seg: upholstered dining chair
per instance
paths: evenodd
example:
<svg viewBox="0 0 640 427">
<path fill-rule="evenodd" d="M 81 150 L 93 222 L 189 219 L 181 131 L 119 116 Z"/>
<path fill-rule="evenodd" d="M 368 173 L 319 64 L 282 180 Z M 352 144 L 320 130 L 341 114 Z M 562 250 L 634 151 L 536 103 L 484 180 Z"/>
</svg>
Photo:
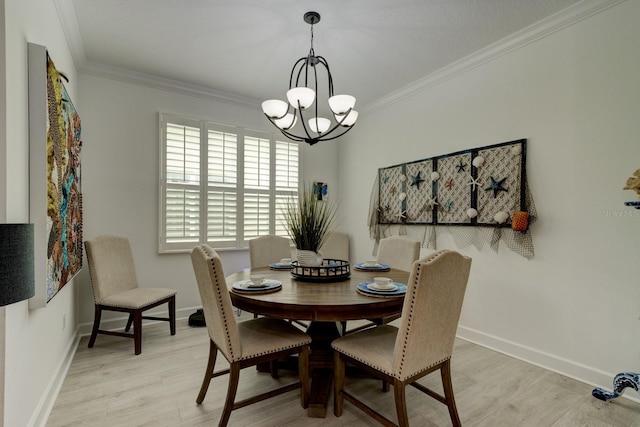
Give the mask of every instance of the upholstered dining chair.
<svg viewBox="0 0 640 427">
<path fill-rule="evenodd" d="M 251 268 L 265 267 L 272 263 L 277 262 L 284 258 L 291 258 L 290 240 L 284 237 L 273 235 L 265 235 L 249 240 L 249 246 L 250 262 Z"/>
<path fill-rule="evenodd" d="M 405 236 L 392 236 L 380 240 L 376 259 L 378 263 L 388 264 L 392 268 L 407 271 L 411 271 L 414 262 L 419 259 L 420 249 L 420 242 Z M 400 317 L 400 314 L 383 318 L 371 319 L 367 319 L 369 322 L 348 330 L 343 322 L 343 334 L 351 333 L 366 329 L 373 326 L 388 323 Z"/>
<path fill-rule="evenodd" d="M 234 316 L 230 297 L 223 271 L 221 261 L 215 250 L 206 245 L 199 245 L 192 250 L 191 257 L 194 271 L 202 303 L 207 328 L 210 340 L 209 357 L 205 375 L 196 402 L 202 404 L 212 379 L 223 374 L 230 374 L 225 404 L 218 426 L 226 426 L 232 411 L 283 393 L 300 388 L 301 407 L 308 408 L 309 390 L 309 345 L 312 339 L 299 329 L 283 320 L 265 317 L 238 322 Z M 299 381 L 275 389 L 237 402 L 235 398 L 241 369 L 285 357 L 293 354 L 298 354 Z M 218 350 L 230 364 L 228 368 L 214 373 L 214 367 Z"/>
<path fill-rule="evenodd" d="M 134 339 L 134 351 L 137 356 L 141 353 L 142 339 L 142 319 L 170 322 L 170 335 L 175 335 L 175 290 L 164 288 L 142 288 L 138 286 L 134 262 L 129 240 L 124 237 L 105 235 L 85 242 L 88 263 L 95 305 L 95 312 L 92 333 L 87 346 L 93 348 L 98 334 L 126 337 Z M 105 330 L 100 329 L 101 316 L 103 311 L 112 311 L 129 313 L 129 317 L 124 332 Z M 143 312 L 160 305 L 168 302 L 168 318 L 149 316 L 143 316 Z M 128 333 L 133 324 L 133 334 Z"/>
<path fill-rule="evenodd" d="M 414 261 L 418 260 L 420 252 L 420 242 L 405 236 L 392 236 L 380 240 L 377 255 L 377 262 L 387 264 L 392 268 L 407 271 L 411 271 Z"/>
<path fill-rule="evenodd" d="M 334 414 L 341 417 L 345 399 L 384 425 L 397 425 L 344 389 L 345 364 L 354 365 L 393 385 L 396 411 L 399 426 L 409 426 L 409 420 L 405 396 L 405 385 L 410 385 L 447 405 L 453 426 L 461 426 L 452 388 L 450 362 L 457 328 L 471 265 L 471 259 L 453 251 L 439 251 L 415 262 L 410 277 L 404 302 L 400 326 L 383 325 L 344 336 L 333 341 L 334 357 Z M 445 396 L 428 389 L 416 381 L 422 377 L 434 371 L 440 371 Z"/>
<path fill-rule="evenodd" d="M 330 259 L 349 260 L 349 234 L 344 232 L 337 231 L 333 231 L 320 249 L 323 257 Z"/>
</svg>

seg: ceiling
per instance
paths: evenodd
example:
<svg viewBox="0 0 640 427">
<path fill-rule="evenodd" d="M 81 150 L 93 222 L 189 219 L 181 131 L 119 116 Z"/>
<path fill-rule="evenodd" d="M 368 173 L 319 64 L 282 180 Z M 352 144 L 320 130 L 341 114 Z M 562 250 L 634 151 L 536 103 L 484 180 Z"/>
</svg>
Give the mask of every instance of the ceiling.
<svg viewBox="0 0 640 427">
<path fill-rule="evenodd" d="M 303 21 L 304 13 L 311 10 L 321 13 L 321 21 L 314 26 L 314 52 L 326 58 L 333 74 L 335 93 L 348 93 L 357 97 L 360 108 L 578 2 L 571 0 L 268 0 L 56 0 L 79 69 L 115 68 L 176 81 L 218 92 L 234 94 L 255 101 L 271 98 L 284 98 L 293 62 L 309 53 L 311 27 Z"/>
</svg>

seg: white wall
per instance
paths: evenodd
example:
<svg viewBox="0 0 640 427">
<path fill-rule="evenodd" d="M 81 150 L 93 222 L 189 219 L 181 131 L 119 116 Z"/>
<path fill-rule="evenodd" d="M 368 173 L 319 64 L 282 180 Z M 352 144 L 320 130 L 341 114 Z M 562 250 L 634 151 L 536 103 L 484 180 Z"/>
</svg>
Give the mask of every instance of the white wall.
<svg viewBox="0 0 640 427">
<path fill-rule="evenodd" d="M 640 369 L 640 297 L 638 251 L 640 236 L 640 212 L 623 206 L 624 201 L 638 199 L 634 192 L 622 191 L 625 181 L 640 165 L 640 57 L 638 53 L 640 1 L 628 1 L 475 68 L 431 86 L 369 112 L 362 113 L 357 134 L 351 133 L 339 147 L 342 192 L 349 196 L 343 206 L 348 228 L 354 235 L 352 251 L 356 259 L 367 259 L 373 247 L 366 225 L 369 196 L 377 168 L 457 151 L 521 138 L 528 138 L 527 174 L 540 219 L 532 227 L 536 256 L 530 262 L 501 245 L 498 255 L 487 246 L 481 252 L 472 247 L 460 250 L 473 258 L 472 271 L 461 320 L 460 336 L 608 388 L 615 372 Z M 439 239 L 439 248 L 456 249 L 449 235 Z M 423 227 L 407 227 L 412 235 L 422 240 Z"/>
<path fill-rule="evenodd" d="M 274 130 L 260 111 L 258 101 L 253 109 L 215 101 L 205 96 L 192 96 L 170 91 L 87 74 L 80 74 L 80 97 L 83 108 L 80 112 L 83 132 L 83 174 L 82 181 L 84 216 L 84 239 L 90 239 L 101 234 L 114 234 L 127 236 L 131 243 L 140 286 L 162 286 L 177 289 L 177 315 L 186 316 L 201 305 L 188 253 L 158 255 L 159 112 L 267 131 Z M 304 143 L 302 163 L 305 180 L 324 180 L 333 188 L 337 187 L 337 172 L 335 143 L 320 143 L 311 148 Z M 87 269 L 79 276 L 80 290 L 80 304 L 79 311 L 81 331 L 88 331 L 93 320 L 93 301 Z M 226 274 L 230 274 L 249 266 L 248 250 L 220 252 Z"/>
<path fill-rule="evenodd" d="M 6 171 L 6 180 L 2 181 L 0 195 L 6 192 L 6 222 L 29 222 L 29 174 L 27 56 L 27 41 L 46 46 L 58 69 L 64 71 L 70 79 L 67 89 L 78 110 L 82 111 L 76 88 L 77 80 L 75 68 L 52 0 L 4 0 L 6 51 L 6 98 L 2 99 L 6 109 L 6 158 L 1 158 Z M 5 361 L 4 426 L 25 426 L 39 423 L 51 402 L 47 399 L 52 396 L 51 389 L 75 345 L 75 285 L 74 281 L 60 291 L 44 309 L 29 310 L 27 301 L 6 306 L 5 343 L 6 348 Z M 67 324 L 63 331 L 62 315 L 67 314 Z"/>
</svg>

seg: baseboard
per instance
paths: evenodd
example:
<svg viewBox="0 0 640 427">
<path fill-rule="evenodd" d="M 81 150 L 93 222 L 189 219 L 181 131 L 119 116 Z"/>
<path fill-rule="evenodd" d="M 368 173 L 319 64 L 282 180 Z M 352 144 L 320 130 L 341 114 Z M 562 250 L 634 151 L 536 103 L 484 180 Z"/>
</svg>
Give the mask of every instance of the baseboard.
<svg viewBox="0 0 640 427">
<path fill-rule="evenodd" d="M 119 330 L 123 329 L 128 318 L 127 314 L 116 317 L 106 319 L 103 311 L 103 318 L 101 322 L 100 328 L 106 330 Z M 188 308 L 176 309 L 176 319 L 179 320 L 185 319 L 197 309 L 202 308 L 201 306 Z M 92 330 L 93 322 L 83 323 L 78 326 L 79 336 L 81 337 L 90 335 Z M 167 317 L 167 311 L 166 306 L 161 306 L 159 310 L 144 312 L 145 316 Z M 143 326 L 151 324 L 159 323 L 159 321 L 143 320 Z"/>
<path fill-rule="evenodd" d="M 71 336 L 63 356 L 36 408 L 28 424 L 29 427 L 34 426 L 45 427 L 47 420 L 54 405 L 72 362 L 80 339 L 77 328 L 75 333 Z"/>
<path fill-rule="evenodd" d="M 608 391 L 612 390 L 612 380 L 617 373 L 605 372 L 589 366 L 526 346 L 466 327 L 459 325 L 456 337 L 504 354 L 576 380 L 597 387 L 602 387 Z M 621 396 L 635 402 L 640 403 L 640 399 L 632 389 L 631 393 L 627 391 Z"/>
</svg>

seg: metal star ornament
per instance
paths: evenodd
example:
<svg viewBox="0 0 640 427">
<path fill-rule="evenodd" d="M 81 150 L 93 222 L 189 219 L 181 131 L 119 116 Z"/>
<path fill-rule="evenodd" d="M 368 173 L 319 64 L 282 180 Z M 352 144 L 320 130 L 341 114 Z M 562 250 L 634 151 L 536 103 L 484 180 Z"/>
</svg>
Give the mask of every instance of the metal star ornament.
<svg viewBox="0 0 640 427">
<path fill-rule="evenodd" d="M 420 170 L 417 174 L 412 176 L 410 186 L 414 186 L 415 185 L 418 190 L 419 188 L 420 183 L 425 181 L 425 179 L 420 176 L 421 174 Z"/>
<path fill-rule="evenodd" d="M 494 193 L 494 198 L 496 198 L 499 191 L 503 191 L 507 193 L 508 189 L 502 186 L 502 185 L 507 178 L 507 177 L 500 179 L 502 180 L 496 180 L 492 175 L 490 178 L 491 182 L 489 186 L 484 189 L 486 191 L 491 191 L 491 189 Z"/>
</svg>

